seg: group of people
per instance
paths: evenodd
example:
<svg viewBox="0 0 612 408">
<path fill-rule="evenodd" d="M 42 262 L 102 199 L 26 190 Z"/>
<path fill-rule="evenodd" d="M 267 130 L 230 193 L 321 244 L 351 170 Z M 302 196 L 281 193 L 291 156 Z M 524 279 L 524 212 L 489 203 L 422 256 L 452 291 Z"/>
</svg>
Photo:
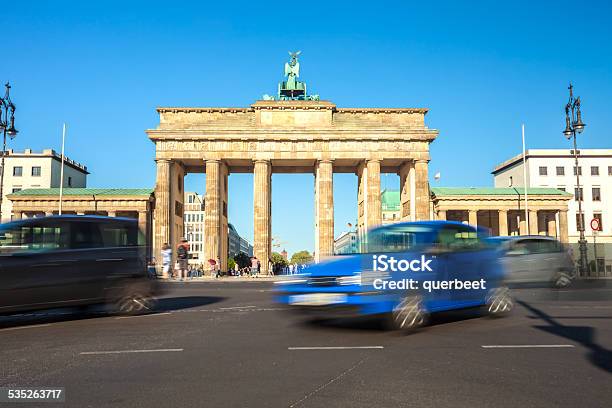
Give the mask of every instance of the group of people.
<svg viewBox="0 0 612 408">
<path fill-rule="evenodd" d="M 176 263 L 172 265 L 173 250 L 168 243 L 164 243 L 161 250 L 162 264 L 162 277 L 182 280 L 190 278 L 205 276 L 206 271 L 205 265 L 190 265 L 188 261 L 189 259 L 189 243 L 185 238 L 181 238 L 179 243 L 176 248 Z M 255 277 L 260 276 L 262 269 L 261 261 L 253 255 L 250 259 L 250 265 L 241 267 L 236 262 L 230 274 L 237 277 L 242 276 L 246 276 Z M 270 258 L 268 261 L 268 270 L 270 274 L 279 273 L 290 275 L 299 273 L 307 266 L 303 264 L 292 263 L 278 270 Z M 208 260 L 208 270 L 211 277 L 217 278 L 221 276 L 220 261 L 218 258 Z M 150 270 L 155 271 L 155 260 L 149 266 Z"/>
</svg>

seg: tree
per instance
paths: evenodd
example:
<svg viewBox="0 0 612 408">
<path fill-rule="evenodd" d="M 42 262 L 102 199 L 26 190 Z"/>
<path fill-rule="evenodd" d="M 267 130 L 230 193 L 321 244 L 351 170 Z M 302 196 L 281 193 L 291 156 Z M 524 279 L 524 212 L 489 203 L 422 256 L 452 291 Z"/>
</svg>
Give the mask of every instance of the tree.
<svg viewBox="0 0 612 408">
<path fill-rule="evenodd" d="M 234 261 L 238 264 L 239 268 L 243 268 L 248 267 L 251 265 L 251 261 L 248 255 L 242 252 L 240 252 L 234 257 Z"/>
<path fill-rule="evenodd" d="M 233 271 L 236 264 L 236 262 L 233 257 L 232 259 L 231 256 L 228 260 L 228 270 Z"/>
<path fill-rule="evenodd" d="M 292 255 L 291 259 L 291 263 L 298 264 L 303 264 L 308 263 L 313 261 L 313 257 L 307 250 L 303 250 L 297 252 Z"/>
<path fill-rule="evenodd" d="M 284 267 L 288 264 L 286 259 L 280 254 L 276 252 L 273 252 L 271 257 L 274 265 L 280 267 Z"/>
</svg>

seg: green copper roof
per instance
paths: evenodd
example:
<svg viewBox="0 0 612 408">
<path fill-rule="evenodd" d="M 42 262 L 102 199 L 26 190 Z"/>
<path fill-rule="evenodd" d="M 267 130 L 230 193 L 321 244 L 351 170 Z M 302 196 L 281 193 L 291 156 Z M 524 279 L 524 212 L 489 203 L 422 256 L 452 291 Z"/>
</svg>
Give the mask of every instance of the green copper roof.
<svg viewBox="0 0 612 408">
<path fill-rule="evenodd" d="M 149 195 L 153 193 L 153 189 L 149 188 L 132 189 L 120 188 L 63 188 L 63 195 L 69 196 L 80 195 L 84 195 L 93 196 L 91 195 L 103 196 L 116 195 L 114 196 L 137 195 Z M 28 189 L 24 189 L 11 194 L 13 195 L 18 196 L 34 195 L 47 196 L 59 195 L 59 188 L 30 188 Z"/>
<path fill-rule="evenodd" d="M 400 207 L 400 192 L 397 190 L 385 190 L 381 194 L 382 211 L 398 211 Z"/>
<path fill-rule="evenodd" d="M 525 189 L 523 187 L 509 188 L 479 187 L 435 187 L 431 189 L 433 194 L 437 196 L 452 195 L 522 195 Z M 546 195 L 569 196 L 573 194 L 554 188 L 538 188 L 532 187 L 527 189 L 527 195 Z"/>
</svg>

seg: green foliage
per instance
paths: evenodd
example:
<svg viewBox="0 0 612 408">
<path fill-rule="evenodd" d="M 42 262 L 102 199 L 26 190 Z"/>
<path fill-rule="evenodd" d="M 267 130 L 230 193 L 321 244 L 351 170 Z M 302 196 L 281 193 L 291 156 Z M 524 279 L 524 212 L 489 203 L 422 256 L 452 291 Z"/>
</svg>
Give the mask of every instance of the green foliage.
<svg viewBox="0 0 612 408">
<path fill-rule="evenodd" d="M 279 265 L 282 267 L 287 266 L 288 264 L 287 260 L 280 254 L 276 252 L 273 252 L 271 256 L 273 264 L 275 265 Z"/>
<path fill-rule="evenodd" d="M 313 261 L 313 257 L 307 250 L 303 250 L 297 252 L 292 255 L 291 259 L 291 263 L 298 264 L 303 264 L 308 263 Z"/>
<path fill-rule="evenodd" d="M 233 270 L 236 264 L 236 262 L 233 257 L 232 259 L 231 256 L 228 260 L 228 270 Z"/>
<path fill-rule="evenodd" d="M 236 263 L 238 264 L 239 268 L 243 268 L 247 267 L 251 265 L 250 257 L 244 253 L 240 252 L 233 258 Z"/>
</svg>

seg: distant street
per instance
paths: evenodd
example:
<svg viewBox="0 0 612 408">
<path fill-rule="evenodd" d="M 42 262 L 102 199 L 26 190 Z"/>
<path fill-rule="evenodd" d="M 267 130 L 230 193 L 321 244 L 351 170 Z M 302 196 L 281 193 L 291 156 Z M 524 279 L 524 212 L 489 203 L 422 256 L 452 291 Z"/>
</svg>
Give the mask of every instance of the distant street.
<svg viewBox="0 0 612 408">
<path fill-rule="evenodd" d="M 411 406 L 452 407 L 605 407 L 612 401 L 612 287 L 582 287 L 564 291 L 516 290 L 517 307 L 509 318 L 493 319 L 473 313 L 454 313 L 434 318 L 433 325 L 411 335 L 385 331 L 375 322 L 365 320 L 308 322 L 272 303 L 271 282 L 223 282 L 166 283 L 169 289 L 154 314 L 130 317 L 112 316 L 96 311 L 81 314 L 68 310 L 55 310 L 28 315 L 0 317 L 0 386 L 66 387 L 66 407 L 404 407 Z"/>
</svg>

